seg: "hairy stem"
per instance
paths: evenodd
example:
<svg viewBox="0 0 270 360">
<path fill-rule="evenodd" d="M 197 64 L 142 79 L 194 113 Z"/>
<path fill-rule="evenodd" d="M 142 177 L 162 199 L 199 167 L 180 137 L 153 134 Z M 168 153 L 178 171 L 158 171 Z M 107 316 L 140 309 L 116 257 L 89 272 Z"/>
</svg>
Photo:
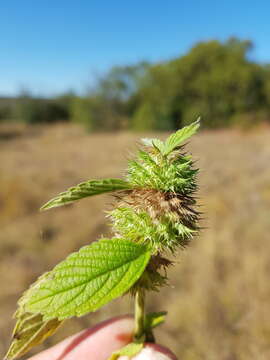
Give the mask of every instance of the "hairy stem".
<svg viewBox="0 0 270 360">
<path fill-rule="evenodd" d="M 136 291 L 135 298 L 135 324 L 134 339 L 139 341 L 144 334 L 144 330 L 145 312 L 145 294 L 144 290 L 140 289 Z"/>
</svg>

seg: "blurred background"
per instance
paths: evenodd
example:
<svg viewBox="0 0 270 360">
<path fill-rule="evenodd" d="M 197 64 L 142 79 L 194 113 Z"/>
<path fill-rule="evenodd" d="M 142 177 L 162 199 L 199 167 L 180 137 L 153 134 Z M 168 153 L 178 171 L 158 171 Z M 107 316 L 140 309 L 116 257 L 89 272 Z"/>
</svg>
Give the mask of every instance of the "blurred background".
<svg viewBox="0 0 270 360">
<path fill-rule="evenodd" d="M 200 202 L 205 215 L 205 229 L 188 250 L 178 255 L 175 268 L 169 271 L 172 286 L 149 296 L 149 311 L 169 310 L 166 325 L 156 331 L 158 341 L 172 349 L 181 360 L 265 360 L 270 358 L 270 247 L 269 243 L 270 223 L 270 89 L 269 2 L 234 1 L 218 2 L 213 0 L 181 2 L 175 0 L 167 1 L 106 2 L 98 1 L 25 1 L 13 0 L 0 5 L 0 177 L 0 309 L 0 358 L 7 349 L 14 324 L 12 317 L 20 294 L 42 273 L 50 269 L 67 255 L 103 235 L 111 234 L 104 211 L 110 209 L 112 200 L 108 195 L 84 200 L 73 206 L 39 213 L 39 207 L 59 192 L 88 178 L 117 177 L 124 173 L 126 162 L 140 138 L 153 135 L 165 138 L 169 133 L 202 115 L 202 131 L 188 145 L 200 168 Z M 94 314 L 71 320 L 43 345 L 33 351 L 39 351 L 82 329 L 111 316 L 133 311 L 131 298 L 127 297 L 116 301 Z"/>
</svg>

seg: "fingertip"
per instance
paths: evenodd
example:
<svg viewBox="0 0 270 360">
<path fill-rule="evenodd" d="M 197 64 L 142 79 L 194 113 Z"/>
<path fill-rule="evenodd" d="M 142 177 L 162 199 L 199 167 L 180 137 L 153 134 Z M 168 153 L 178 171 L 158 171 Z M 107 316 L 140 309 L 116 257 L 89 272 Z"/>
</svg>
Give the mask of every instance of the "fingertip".
<svg viewBox="0 0 270 360">
<path fill-rule="evenodd" d="M 135 360 L 177 360 L 177 358 L 169 349 L 158 344 L 146 343 L 140 353 L 133 357 L 132 359 Z M 124 356 L 119 358 L 119 360 L 129 360 L 128 357 Z"/>
</svg>

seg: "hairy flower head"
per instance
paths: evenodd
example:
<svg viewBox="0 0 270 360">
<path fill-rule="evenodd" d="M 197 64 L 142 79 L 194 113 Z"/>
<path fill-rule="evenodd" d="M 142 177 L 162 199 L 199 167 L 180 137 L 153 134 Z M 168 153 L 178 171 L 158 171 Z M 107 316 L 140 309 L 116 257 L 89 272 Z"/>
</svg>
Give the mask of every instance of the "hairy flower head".
<svg viewBox="0 0 270 360">
<path fill-rule="evenodd" d="M 129 161 L 127 173 L 127 181 L 131 185 L 131 189 L 121 191 L 117 196 L 118 200 L 117 207 L 110 213 L 113 223 L 113 228 L 117 236 L 127 238 L 133 241 L 146 243 L 150 244 L 155 254 L 167 250 L 174 252 L 177 247 L 185 247 L 199 230 L 198 222 L 200 214 L 196 208 L 195 194 L 197 189 L 196 177 L 198 172 L 195 168 L 191 156 L 185 153 L 182 136 L 187 128 L 183 128 L 178 133 L 178 137 L 175 141 L 175 146 L 169 144 L 171 137 L 164 142 L 154 139 L 144 141 L 144 148 L 139 150 L 136 158 Z M 199 125 L 195 123 L 191 125 L 193 132 Z M 190 131 L 190 136 L 194 133 Z"/>
</svg>

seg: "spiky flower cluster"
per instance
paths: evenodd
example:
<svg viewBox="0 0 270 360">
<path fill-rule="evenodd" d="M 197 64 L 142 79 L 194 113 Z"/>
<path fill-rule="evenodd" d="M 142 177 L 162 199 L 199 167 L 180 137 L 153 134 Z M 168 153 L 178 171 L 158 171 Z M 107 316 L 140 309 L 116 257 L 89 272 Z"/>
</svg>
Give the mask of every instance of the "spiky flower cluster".
<svg viewBox="0 0 270 360">
<path fill-rule="evenodd" d="M 150 244 L 153 251 L 153 256 L 146 270 L 150 278 L 149 282 L 140 280 L 140 286 L 155 289 L 166 282 L 166 277 L 160 275 L 157 270 L 161 267 L 166 267 L 172 263 L 161 255 L 167 251 L 174 253 L 177 248 L 183 248 L 188 245 L 193 236 L 198 232 L 200 213 L 196 208 L 195 193 L 197 189 L 196 179 L 198 171 L 194 166 L 191 156 L 184 153 L 184 145 L 177 146 L 167 155 L 162 150 L 163 142 L 143 139 L 144 148 L 139 150 L 137 158 L 129 161 L 127 175 L 127 182 L 132 185 L 130 190 L 124 190 L 118 193 L 117 198 L 118 202 L 115 209 L 110 212 L 116 236 L 129 239 L 136 242 Z"/>
<path fill-rule="evenodd" d="M 170 156 L 165 157 L 160 154 L 159 150 L 154 148 L 147 148 L 148 151 L 140 151 L 137 159 L 129 162 L 128 173 L 128 181 L 133 185 L 133 189 L 122 191 L 119 197 L 120 201 L 116 209 L 111 212 L 111 216 L 114 222 L 114 230 L 119 236 L 141 242 L 151 243 L 152 247 L 158 252 L 169 250 L 173 252 L 178 247 L 183 247 L 187 245 L 192 236 L 198 229 L 198 222 L 199 212 L 194 208 L 195 202 L 193 195 L 197 188 L 196 181 L 197 169 L 193 169 L 193 163 L 190 157 L 182 153 L 183 148 L 177 148 Z"/>
</svg>

